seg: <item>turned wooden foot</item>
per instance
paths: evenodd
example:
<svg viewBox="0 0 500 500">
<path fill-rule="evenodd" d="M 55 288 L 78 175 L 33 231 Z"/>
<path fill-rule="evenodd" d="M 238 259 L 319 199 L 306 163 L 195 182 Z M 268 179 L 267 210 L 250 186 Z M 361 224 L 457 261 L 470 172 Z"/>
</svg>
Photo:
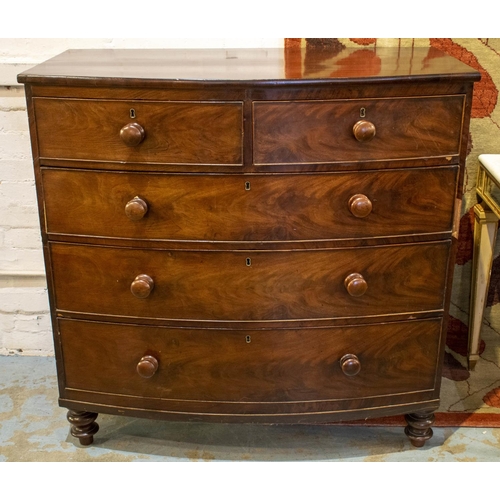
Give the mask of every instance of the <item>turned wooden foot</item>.
<svg viewBox="0 0 500 500">
<path fill-rule="evenodd" d="M 67 419 L 71 425 L 71 435 L 79 439 L 81 446 L 87 446 L 93 443 L 93 436 L 99 431 L 99 426 L 95 421 L 98 415 L 97 413 L 90 412 L 69 410 L 67 414 Z"/>
<path fill-rule="evenodd" d="M 422 447 L 426 441 L 430 439 L 433 435 L 433 432 L 431 426 L 434 422 L 435 418 L 433 412 L 419 412 L 405 415 L 405 419 L 408 424 L 405 429 L 405 433 L 415 447 Z"/>
</svg>

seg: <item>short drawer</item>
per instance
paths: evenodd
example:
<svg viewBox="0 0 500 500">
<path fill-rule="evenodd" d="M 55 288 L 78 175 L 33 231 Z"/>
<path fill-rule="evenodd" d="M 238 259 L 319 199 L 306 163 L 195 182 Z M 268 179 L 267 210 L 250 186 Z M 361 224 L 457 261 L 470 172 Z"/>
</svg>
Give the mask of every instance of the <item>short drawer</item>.
<svg viewBox="0 0 500 500">
<path fill-rule="evenodd" d="M 243 321 L 287 320 L 366 316 L 441 310 L 443 306 L 443 296 L 450 243 L 445 241 L 438 243 L 327 250 L 273 251 L 233 251 L 148 250 L 51 243 L 50 249 L 57 308 L 61 310 L 95 314 L 172 319 Z"/>
<path fill-rule="evenodd" d="M 117 101 L 41 98 L 33 98 L 40 157 L 44 158 L 128 162 L 142 162 L 184 164 L 242 164 L 242 103 L 198 102 Z"/>
<path fill-rule="evenodd" d="M 136 396 L 176 401 L 178 409 L 183 401 L 255 403 L 296 402 L 360 398 L 432 390 L 435 385 L 435 371 L 438 360 L 441 319 L 310 330 L 224 330 L 178 329 L 129 325 L 106 324 L 71 320 L 58 320 L 64 363 L 65 385 L 70 389 Z"/>
<path fill-rule="evenodd" d="M 341 161 L 359 161 L 419 158 L 458 155 L 460 149 L 465 98 L 461 95 L 414 98 L 398 98 L 390 99 L 277 102 L 254 102 L 254 163 L 262 164 L 327 163 Z"/>
<path fill-rule="evenodd" d="M 142 174 L 55 169 L 42 169 L 43 188 L 45 196 L 46 229 L 49 234 L 67 234 L 120 238 L 172 240 L 237 241 L 274 241 L 329 240 L 447 232 L 451 231 L 458 166 L 432 169 L 413 169 L 356 173 L 268 175 L 246 175 Z"/>
</svg>

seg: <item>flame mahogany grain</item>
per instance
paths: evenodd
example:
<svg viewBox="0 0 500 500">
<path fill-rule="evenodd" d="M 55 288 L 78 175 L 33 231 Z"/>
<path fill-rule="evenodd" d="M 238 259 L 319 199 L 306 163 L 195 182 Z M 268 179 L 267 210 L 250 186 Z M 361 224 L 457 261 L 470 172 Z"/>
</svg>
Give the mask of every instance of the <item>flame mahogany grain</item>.
<svg viewBox="0 0 500 500">
<path fill-rule="evenodd" d="M 190 421 L 288 423 L 313 423 L 407 414 L 406 435 L 418 447 L 432 436 L 433 411 L 438 407 L 444 344 L 453 273 L 473 86 L 480 73 L 433 48 L 363 49 L 355 50 L 311 50 L 290 54 L 280 49 L 166 50 L 70 50 L 17 76 L 25 86 L 58 373 L 60 404 L 67 407 L 72 436 L 89 446 L 98 428 L 98 412 Z"/>
<path fill-rule="evenodd" d="M 240 175 L 154 174 L 43 168 L 42 172 L 46 214 L 47 232 L 52 233 L 139 239 L 230 241 L 234 242 L 324 240 L 451 232 L 452 226 L 452 213 L 458 168 L 452 167 L 354 173 L 337 172 L 318 174 Z M 129 203 L 137 209 L 137 220 L 130 221 L 125 209 Z M 367 203 L 360 196 L 369 197 L 370 214 L 366 208 Z M 248 181 L 250 190 L 244 189 Z"/>
</svg>

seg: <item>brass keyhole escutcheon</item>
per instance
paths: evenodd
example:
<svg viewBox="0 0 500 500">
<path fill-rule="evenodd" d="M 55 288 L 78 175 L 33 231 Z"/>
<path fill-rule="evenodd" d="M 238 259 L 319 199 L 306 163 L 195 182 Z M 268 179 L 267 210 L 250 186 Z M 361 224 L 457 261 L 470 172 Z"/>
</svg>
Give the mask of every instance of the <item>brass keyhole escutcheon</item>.
<svg viewBox="0 0 500 500">
<path fill-rule="evenodd" d="M 246 258 L 246 266 L 249 267 L 251 266 L 252 262 L 251 263 L 251 258 Z"/>
<path fill-rule="evenodd" d="M 245 184 L 245 190 L 248 191 L 251 189 L 251 185 L 249 181 L 246 181 Z"/>
<path fill-rule="evenodd" d="M 131 108 L 130 111 L 130 118 L 136 118 L 136 114 L 135 109 Z"/>
<path fill-rule="evenodd" d="M 360 107 L 360 117 L 362 118 L 366 117 L 366 110 L 363 106 L 361 109 Z"/>
<path fill-rule="evenodd" d="M 248 334 L 245 338 L 246 343 L 251 343 L 251 336 L 249 335 Z"/>
</svg>

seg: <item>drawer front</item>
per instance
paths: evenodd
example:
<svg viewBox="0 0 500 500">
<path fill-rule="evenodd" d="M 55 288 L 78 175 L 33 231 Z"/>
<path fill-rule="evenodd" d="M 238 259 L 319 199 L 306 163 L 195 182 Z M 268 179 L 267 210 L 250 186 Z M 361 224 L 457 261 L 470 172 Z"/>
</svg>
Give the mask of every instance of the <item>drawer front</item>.
<svg viewBox="0 0 500 500">
<path fill-rule="evenodd" d="M 362 100 L 308 102 L 254 102 L 254 163 L 261 164 L 325 163 L 339 161 L 357 161 L 384 160 L 455 155 L 459 154 L 464 103 L 464 96 L 440 96 L 436 97 Z M 375 136 L 366 142 L 360 142 L 354 135 L 353 126 L 361 120 L 368 121 L 374 126 Z M 357 133 L 369 139 L 370 134 Z"/>
<path fill-rule="evenodd" d="M 64 159 L 189 164 L 242 164 L 242 103 L 184 102 L 112 101 L 67 99 L 34 98 L 40 156 L 44 158 L 60 158 Z M 132 123 L 137 124 L 144 130 L 142 136 L 138 127 L 129 127 L 122 132 L 123 128 Z"/>
<path fill-rule="evenodd" d="M 439 348 L 441 319 L 420 321 L 310 330 L 235 331 L 227 330 L 176 329 L 62 320 L 58 322 L 64 362 L 66 388 L 171 400 L 191 400 L 235 402 L 282 402 L 350 399 L 430 390 L 434 388 Z M 347 353 L 356 356 L 357 361 L 351 357 L 351 370 L 360 369 L 356 375 L 345 375 L 340 361 Z M 137 367 L 145 355 L 153 357 L 142 361 L 142 372 L 148 379 L 138 374 Z"/>
<path fill-rule="evenodd" d="M 435 310 L 442 310 L 449 249 L 449 241 L 437 243 L 349 249 L 296 251 L 238 251 L 143 250 L 51 243 L 50 249 L 57 306 L 59 310 L 120 316 L 180 319 L 241 321 L 349 317 Z"/>
<path fill-rule="evenodd" d="M 143 239 L 229 241 L 275 241 L 333 239 L 445 232 L 451 231 L 458 167 L 334 174 L 290 175 L 193 175 L 141 174 L 49 169 L 43 169 L 47 233 Z"/>
</svg>

